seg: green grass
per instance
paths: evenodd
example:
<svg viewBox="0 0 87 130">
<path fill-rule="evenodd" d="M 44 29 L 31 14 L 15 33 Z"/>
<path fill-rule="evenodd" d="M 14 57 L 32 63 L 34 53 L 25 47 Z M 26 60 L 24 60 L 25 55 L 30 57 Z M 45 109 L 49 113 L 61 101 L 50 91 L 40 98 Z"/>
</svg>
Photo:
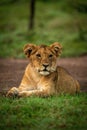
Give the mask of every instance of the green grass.
<svg viewBox="0 0 87 130">
<path fill-rule="evenodd" d="M 29 98 L 11 99 L 3 97 L 0 97 L 0 129 L 3 130 L 25 130 L 49 130 L 56 130 L 61 129 L 66 130 L 70 129 L 71 130 L 86 130 L 87 128 L 87 94 L 85 93 L 82 94 L 70 96 L 71 95 L 65 95 L 55 96 L 47 98 L 43 98 L 33 97 Z"/>
<path fill-rule="evenodd" d="M 0 24 L 0 57 L 9 57 L 22 58 L 24 57 L 22 49 L 25 43 L 31 42 L 37 44 L 41 44 L 43 43 L 48 45 L 56 41 L 59 41 L 62 45 L 64 49 L 63 50 L 62 57 L 79 56 L 86 53 L 87 55 L 87 43 L 86 45 L 87 39 L 87 24 L 86 13 L 77 12 L 74 10 L 70 10 L 69 12 L 69 6 L 65 3 L 68 3 L 64 1 L 58 2 L 45 2 L 37 1 L 36 3 L 35 22 L 35 27 L 33 31 L 31 31 L 28 29 L 29 19 L 29 5 L 28 1 L 24 2 L 17 2 L 13 4 L 9 4 L 1 6 L 0 7 L 0 17 L 1 15 Z"/>
</svg>

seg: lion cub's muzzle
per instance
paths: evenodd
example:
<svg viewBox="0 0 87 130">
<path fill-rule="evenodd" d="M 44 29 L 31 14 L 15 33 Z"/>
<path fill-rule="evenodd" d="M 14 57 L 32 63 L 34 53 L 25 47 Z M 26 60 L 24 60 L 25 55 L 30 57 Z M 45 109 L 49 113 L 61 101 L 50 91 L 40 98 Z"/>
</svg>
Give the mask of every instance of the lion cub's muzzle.
<svg viewBox="0 0 87 130">
<path fill-rule="evenodd" d="M 41 75 L 49 75 L 50 71 L 49 73 L 49 64 L 48 63 L 44 63 L 43 65 L 42 63 L 42 67 L 40 71 L 39 71 Z"/>
</svg>

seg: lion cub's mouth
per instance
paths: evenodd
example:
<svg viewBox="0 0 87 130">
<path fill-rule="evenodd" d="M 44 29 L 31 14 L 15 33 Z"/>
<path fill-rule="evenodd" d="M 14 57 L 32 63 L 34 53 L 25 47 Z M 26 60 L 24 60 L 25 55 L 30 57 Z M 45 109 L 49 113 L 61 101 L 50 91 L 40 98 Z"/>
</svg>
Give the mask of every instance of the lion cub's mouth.
<svg viewBox="0 0 87 130">
<path fill-rule="evenodd" d="M 50 72 L 46 69 L 42 69 L 44 70 L 39 70 L 39 72 L 40 74 L 45 76 L 50 74 Z"/>
<path fill-rule="evenodd" d="M 41 71 L 48 71 L 46 68 Z"/>
</svg>

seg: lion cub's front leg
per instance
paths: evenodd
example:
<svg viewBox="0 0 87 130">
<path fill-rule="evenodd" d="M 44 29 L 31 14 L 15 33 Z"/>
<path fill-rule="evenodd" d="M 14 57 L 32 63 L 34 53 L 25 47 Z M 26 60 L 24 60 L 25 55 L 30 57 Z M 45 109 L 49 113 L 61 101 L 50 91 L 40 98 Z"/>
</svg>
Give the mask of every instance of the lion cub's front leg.
<svg viewBox="0 0 87 130">
<path fill-rule="evenodd" d="M 29 97 L 34 96 L 43 97 L 47 97 L 51 95 L 51 93 L 50 93 L 46 90 L 34 90 L 30 91 L 25 91 L 19 92 L 19 95 L 17 96 L 22 97 Z"/>
<path fill-rule="evenodd" d="M 41 87 L 41 84 L 38 88 L 37 86 L 37 89 L 32 90 L 28 91 L 23 91 L 19 92 L 19 95 L 17 96 L 22 97 L 27 97 L 34 96 L 43 97 L 47 97 L 54 94 L 55 93 L 54 84 L 50 85 L 51 84 L 45 84 L 47 85 L 42 85 Z"/>
<path fill-rule="evenodd" d="M 19 89 L 15 87 L 12 87 L 8 92 L 6 95 L 8 97 L 17 97 L 19 93 Z"/>
</svg>

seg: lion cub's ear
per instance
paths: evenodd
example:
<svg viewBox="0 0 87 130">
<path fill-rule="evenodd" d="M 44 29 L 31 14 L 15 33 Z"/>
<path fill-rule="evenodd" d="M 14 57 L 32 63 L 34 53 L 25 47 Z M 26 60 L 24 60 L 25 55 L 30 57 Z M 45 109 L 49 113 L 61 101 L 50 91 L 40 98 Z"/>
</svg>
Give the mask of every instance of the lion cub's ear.
<svg viewBox="0 0 87 130">
<path fill-rule="evenodd" d="M 23 49 L 26 56 L 29 57 L 30 57 L 31 54 L 35 53 L 37 49 L 36 45 L 32 44 L 26 44 Z"/>
<path fill-rule="evenodd" d="M 51 45 L 50 46 L 51 49 L 54 54 L 56 54 L 56 56 L 59 56 L 61 54 L 62 50 L 62 45 L 61 47 L 60 43 L 56 42 Z"/>
</svg>

